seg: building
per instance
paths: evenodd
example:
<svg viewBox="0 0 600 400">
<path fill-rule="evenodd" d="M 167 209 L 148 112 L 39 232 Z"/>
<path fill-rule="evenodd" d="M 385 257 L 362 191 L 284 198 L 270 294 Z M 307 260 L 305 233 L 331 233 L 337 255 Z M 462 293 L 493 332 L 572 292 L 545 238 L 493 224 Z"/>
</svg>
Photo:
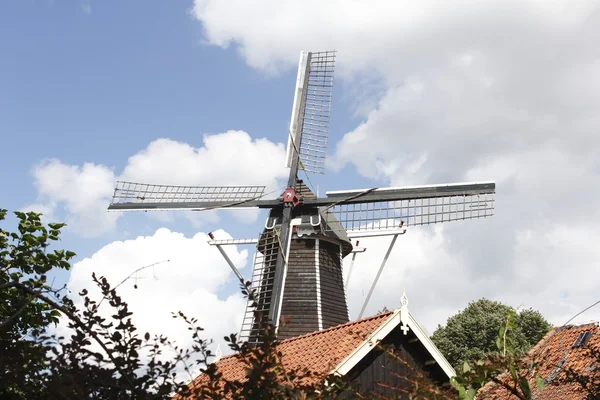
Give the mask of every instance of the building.
<svg viewBox="0 0 600 400">
<path fill-rule="evenodd" d="M 366 318 L 281 341 L 276 347 L 282 354 L 282 362 L 287 370 L 307 368 L 315 375 L 313 379 L 318 380 L 331 374 L 344 377 L 349 381 L 360 384 L 360 392 L 376 392 L 383 393 L 396 390 L 388 387 L 405 389 L 413 384 L 406 380 L 411 380 L 416 376 L 425 376 L 436 387 L 447 387 L 455 372 L 408 310 L 408 299 L 404 294 L 401 308 Z M 247 369 L 236 355 L 230 355 L 217 361 L 217 367 L 227 381 L 246 380 Z M 206 383 L 206 376 L 200 374 L 191 385 L 202 385 Z"/>
<path fill-rule="evenodd" d="M 536 376 L 543 378 L 545 385 L 544 389 L 540 391 L 534 381 L 534 377 L 530 377 L 530 386 L 534 389 L 531 396 L 536 400 L 581 400 L 586 399 L 586 394 L 578 390 L 580 386 L 575 383 L 568 384 L 562 383 L 560 379 L 566 369 L 572 369 L 585 376 L 595 377 L 597 383 L 600 383 L 600 373 L 598 372 L 597 357 L 590 356 L 589 349 L 594 348 L 598 349 L 600 345 L 600 329 L 597 323 L 591 323 L 577 326 L 572 325 L 554 328 L 535 346 L 529 351 L 528 356 L 539 359 L 540 367 Z M 484 386 L 477 394 L 477 400 L 512 400 L 518 398 L 500 385 L 492 382 Z M 502 379 L 508 379 L 507 373 L 498 377 Z"/>
</svg>

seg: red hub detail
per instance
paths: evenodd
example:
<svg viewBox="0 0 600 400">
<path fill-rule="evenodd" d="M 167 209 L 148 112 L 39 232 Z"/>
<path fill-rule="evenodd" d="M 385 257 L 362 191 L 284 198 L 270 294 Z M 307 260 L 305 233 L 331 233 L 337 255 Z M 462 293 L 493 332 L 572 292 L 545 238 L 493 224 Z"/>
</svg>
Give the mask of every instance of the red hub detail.
<svg viewBox="0 0 600 400">
<path fill-rule="evenodd" d="M 292 207 L 296 207 L 300 202 L 300 199 L 293 188 L 289 188 L 284 191 L 283 196 L 283 202 L 286 203 L 291 203 Z"/>
</svg>

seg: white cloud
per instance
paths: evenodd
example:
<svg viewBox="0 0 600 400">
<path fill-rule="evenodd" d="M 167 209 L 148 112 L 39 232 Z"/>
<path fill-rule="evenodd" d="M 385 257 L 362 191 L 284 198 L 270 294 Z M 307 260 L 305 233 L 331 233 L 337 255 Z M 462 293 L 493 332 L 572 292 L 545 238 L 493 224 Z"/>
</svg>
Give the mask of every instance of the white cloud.
<svg viewBox="0 0 600 400">
<path fill-rule="evenodd" d="M 42 214 L 41 218 L 44 223 L 48 223 L 57 222 L 57 220 L 54 214 L 54 210 L 55 206 L 52 204 L 44 204 L 32 203 L 34 204 L 29 204 L 21 208 L 20 212 L 34 212 Z"/>
<path fill-rule="evenodd" d="M 86 163 L 82 166 L 67 165 L 56 159 L 49 159 L 39 164 L 33 171 L 34 179 L 40 198 L 39 205 L 56 218 L 60 212 L 57 208 L 66 210 L 66 222 L 82 235 L 87 236 L 94 236 L 106 231 L 112 227 L 117 218 L 117 214 L 111 213 L 99 213 L 100 208 L 106 210 L 106 204 L 112 193 L 114 178 L 114 172 L 106 166 Z"/>
<path fill-rule="evenodd" d="M 439 225 L 433 229 L 421 228 L 409 228 L 407 234 L 399 237 L 377 285 L 365 314 L 370 315 L 384 307 L 399 308 L 402 291 L 406 289 L 412 313 L 428 332 L 432 333 L 438 324 L 444 324 L 447 317 L 466 306 L 469 301 L 484 297 L 502 301 L 517 307 L 523 306 L 538 309 L 555 325 L 561 325 L 587 306 L 597 301 L 597 288 L 600 283 L 600 274 L 594 273 L 596 261 L 600 255 L 595 243 L 600 239 L 594 229 L 560 225 L 553 227 L 551 231 L 537 230 L 518 231 L 514 246 L 514 260 L 501 270 L 495 269 L 498 263 L 493 259 L 495 255 L 484 251 L 481 258 L 494 265 L 493 270 L 485 265 L 478 265 L 478 269 L 467 269 L 471 253 L 486 249 L 466 248 L 454 242 L 454 237 Z M 357 317 L 392 237 L 361 239 L 360 245 L 367 248 L 367 252 L 357 256 L 349 286 L 348 298 L 352 317 Z M 592 309 L 574 320 L 575 323 L 600 319 L 600 309 Z M 455 223 L 463 229 L 474 222 L 477 226 L 475 230 L 480 234 L 485 231 L 486 220 Z M 345 277 L 350 263 L 349 256 L 345 260 Z"/>
<path fill-rule="evenodd" d="M 330 168 L 339 169 L 349 163 L 363 176 L 396 185 L 496 179 L 498 183 L 497 210 L 493 219 L 450 224 L 435 230 L 415 227 L 401 240 L 387 268 L 398 266 L 397 276 L 382 280 L 376 297 L 381 305 L 396 306 L 405 285 L 418 319 L 425 318 L 428 329 L 481 295 L 504 300 L 516 306 L 522 303 L 540 308 L 553 322 L 560 323 L 595 300 L 586 285 L 597 285 L 600 276 L 590 264 L 596 259 L 593 230 L 600 216 L 593 203 L 600 194 L 600 163 L 597 156 L 600 97 L 600 54 L 596 45 L 600 32 L 600 7 L 597 1 L 541 0 L 469 2 L 434 1 L 305 1 L 300 8 L 292 1 L 195 0 L 193 14 L 203 24 L 206 42 L 222 47 L 235 46 L 250 66 L 270 73 L 295 66 L 299 50 L 338 49 L 338 66 L 344 91 L 334 94 L 351 96 L 363 121 L 336 144 L 328 158 Z M 362 257 L 363 272 L 373 274 L 385 252 L 384 239 Z M 360 307 L 362 289 L 352 288 L 349 299 L 355 314 Z"/>
<path fill-rule="evenodd" d="M 284 148 L 282 144 L 275 144 L 264 138 L 253 139 L 244 131 L 229 131 L 224 133 L 204 136 L 202 147 L 196 148 L 189 144 L 167 139 L 155 139 L 144 149 L 129 158 L 121 174 L 106 166 L 86 163 L 82 166 L 70 165 L 56 159 L 47 160 L 36 166 L 33 173 L 39 197 L 37 206 L 59 218 L 63 216 L 71 229 L 85 236 L 97 236 L 113 229 L 121 213 L 106 211 L 113 193 L 115 181 L 122 180 L 145 183 L 204 186 L 253 185 L 265 185 L 267 192 L 276 189 L 279 185 L 277 180 L 287 175 L 284 165 Z M 153 217 L 165 222 L 183 214 L 197 227 L 201 227 L 206 222 L 218 222 L 218 214 L 213 211 L 197 212 L 170 212 L 150 213 Z M 258 214 L 254 209 L 234 213 L 242 222 L 253 222 Z"/>
<path fill-rule="evenodd" d="M 273 1 L 261 0 L 250 3 L 239 0 L 195 0 L 192 14 L 202 23 L 207 43 L 223 47 L 235 44 L 250 66 L 269 71 L 295 65 L 299 49 L 316 50 L 334 48 L 340 51 L 339 58 L 344 69 L 380 72 L 398 77 L 407 71 L 435 66 L 436 61 L 444 60 L 458 48 L 463 52 L 479 47 L 487 49 L 493 45 L 499 53 L 512 51 L 508 46 L 513 45 L 514 38 L 526 32 L 534 34 L 548 27 L 557 29 L 556 34 L 570 33 L 584 21 L 596 3 L 592 0 L 575 3 L 565 0 L 545 1 L 533 0 L 525 1 L 503 0 L 475 3 L 465 0 L 453 3 L 437 0 L 397 2 L 393 1 L 366 2 L 338 0 L 324 2 L 308 0 L 300 8 L 294 0 Z M 277 32 L 277 41 L 272 40 L 272 32 Z M 524 48 L 529 43 L 516 43 Z"/>
<path fill-rule="evenodd" d="M 118 287 L 117 292 L 128 304 L 133 314 L 133 321 L 140 333 L 163 334 L 185 347 L 190 347 L 192 339 L 183 322 L 172 318 L 171 312 L 183 311 L 187 316 L 197 318 L 199 326 L 204 327 L 204 338 L 216 340 L 212 348 L 214 353 L 217 343 L 225 353 L 229 350 L 221 338 L 231 333 L 238 333 L 246 302 L 240 293 L 222 294 L 222 287 L 236 279 L 217 249 L 207 244 L 208 236 L 202 232 L 188 239 L 182 234 L 161 227 L 153 236 L 139 237 L 133 240 L 111 242 L 89 257 L 75 263 L 71 271 L 68 287 L 80 308 L 83 304 L 77 293 L 87 288 L 92 299 L 98 300 L 102 298 L 91 277 L 94 272 L 98 277 L 105 276 L 114 288 L 138 268 L 158 263 L 137 273 Z M 248 250 L 238 250 L 236 246 L 228 246 L 226 250 L 233 263 L 244 271 L 248 256 Z M 107 303 L 103 303 L 100 310 L 106 318 L 110 319 L 111 311 Z M 220 230 L 215 233 L 220 238 L 231 238 L 227 233 Z"/>
<path fill-rule="evenodd" d="M 406 234 L 398 238 L 381 276 L 364 315 L 371 315 L 385 306 L 389 309 L 399 308 L 402 294 L 405 288 L 410 302 L 409 307 L 419 322 L 431 333 L 437 321 L 470 299 L 470 292 L 460 291 L 462 277 L 455 272 L 462 272 L 460 260 L 455 257 L 450 257 L 444 247 L 445 239 L 441 225 L 432 229 L 409 229 Z M 366 252 L 357 256 L 348 288 L 349 305 L 353 319 L 357 317 L 392 239 L 390 236 L 383 238 L 368 238 L 360 239 L 360 247 L 367 247 Z M 346 278 L 351 258 L 347 257 L 344 262 Z M 435 270 L 432 265 L 438 266 Z"/>
<path fill-rule="evenodd" d="M 277 186 L 276 179 L 286 176 L 283 160 L 283 145 L 274 143 L 264 138 L 252 139 L 248 133 L 241 131 L 229 131 L 224 133 L 204 136 L 202 148 L 195 148 L 188 144 L 168 139 L 158 139 L 150 143 L 147 148 L 130 157 L 120 178 L 127 180 L 140 179 L 161 184 L 186 185 L 266 185 L 272 188 Z"/>
<path fill-rule="evenodd" d="M 92 7 L 90 3 L 82 3 L 81 6 L 82 11 L 87 15 L 91 15 L 92 11 Z"/>
</svg>

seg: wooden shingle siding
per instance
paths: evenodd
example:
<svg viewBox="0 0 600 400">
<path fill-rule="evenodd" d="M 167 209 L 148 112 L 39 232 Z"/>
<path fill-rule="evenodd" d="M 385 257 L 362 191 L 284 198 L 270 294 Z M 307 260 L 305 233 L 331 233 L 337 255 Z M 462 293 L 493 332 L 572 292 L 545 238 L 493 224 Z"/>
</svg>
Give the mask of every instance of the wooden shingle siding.
<svg viewBox="0 0 600 400">
<path fill-rule="evenodd" d="M 291 243 L 288 268 L 285 283 L 281 315 L 285 325 L 280 327 L 278 336 L 281 340 L 348 322 L 348 311 L 344 292 L 342 270 L 339 244 L 330 242 L 321 238 L 317 247 L 315 239 L 293 239 Z M 319 300 L 321 304 L 321 327 L 319 323 Z M 319 286 L 320 292 L 316 293 Z"/>
<path fill-rule="evenodd" d="M 319 262 L 322 318 L 323 329 L 348 322 L 348 312 L 344 290 L 344 286 L 340 253 L 340 247 L 338 244 L 329 242 L 324 240 L 320 240 Z"/>
<path fill-rule="evenodd" d="M 284 325 L 280 327 L 278 338 L 282 340 L 318 330 L 316 279 L 315 256 L 315 239 L 292 239 L 290 249 L 281 313 Z"/>
</svg>

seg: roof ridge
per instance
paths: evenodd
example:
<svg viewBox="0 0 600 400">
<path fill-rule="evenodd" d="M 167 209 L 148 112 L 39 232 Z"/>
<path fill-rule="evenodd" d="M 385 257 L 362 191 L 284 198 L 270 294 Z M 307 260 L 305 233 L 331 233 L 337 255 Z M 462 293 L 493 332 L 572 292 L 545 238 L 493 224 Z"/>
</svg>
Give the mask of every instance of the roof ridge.
<svg viewBox="0 0 600 400">
<path fill-rule="evenodd" d="M 600 322 L 598 321 L 589 321 L 584 323 L 576 324 L 572 324 L 559 326 L 552 328 L 558 331 L 560 331 L 568 329 L 575 328 L 577 329 L 592 326 L 599 326 Z"/>
<path fill-rule="evenodd" d="M 556 334 L 569 329 L 580 329 L 590 327 L 594 327 L 599 328 L 599 322 L 589 322 L 584 324 L 574 325 L 576 324 L 558 326 L 552 327 L 541 340 L 532 347 L 527 353 L 531 356 L 535 355 L 539 349 L 544 347 L 550 339 L 552 337 Z"/>
<path fill-rule="evenodd" d="M 314 336 L 328 332 L 334 330 L 340 329 L 349 326 L 354 325 L 378 318 L 381 318 L 392 314 L 397 310 L 392 310 L 384 312 L 358 320 L 351 321 L 331 327 L 324 329 L 315 331 L 298 336 L 283 340 L 278 343 L 287 343 L 308 337 Z"/>
<path fill-rule="evenodd" d="M 531 349 L 526 353 L 530 356 L 534 356 L 538 352 L 541 347 L 542 349 L 544 345 L 545 346 L 552 336 L 559 332 L 559 328 L 555 327 L 553 327 L 541 338 L 543 339 L 539 340 L 533 347 L 532 345 Z"/>
</svg>

